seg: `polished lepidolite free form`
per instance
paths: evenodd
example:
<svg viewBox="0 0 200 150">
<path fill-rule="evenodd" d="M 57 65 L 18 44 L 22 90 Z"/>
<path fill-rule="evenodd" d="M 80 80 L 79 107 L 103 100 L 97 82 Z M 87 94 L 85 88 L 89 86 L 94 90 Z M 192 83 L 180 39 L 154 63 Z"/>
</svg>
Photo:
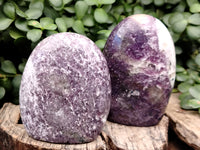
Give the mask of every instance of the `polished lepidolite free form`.
<svg viewBox="0 0 200 150">
<path fill-rule="evenodd" d="M 112 90 L 112 97 L 110 113 L 108 119 L 115 122 L 127 125 L 144 126 L 148 126 L 155 125 L 159 122 L 163 115 L 167 106 L 170 94 L 174 84 L 175 76 L 175 50 L 173 41 L 166 27 L 157 19 L 151 16 L 142 14 L 130 16 L 119 23 L 114 29 L 108 39 L 104 49 L 104 53 L 107 60 L 111 76 Z"/>
<path fill-rule="evenodd" d="M 33 51 L 26 64 L 22 79 L 20 89 L 20 108 L 22 121 L 29 135 L 36 139 L 49 142 L 60 143 L 83 143 L 93 141 L 100 133 L 109 113 L 111 93 L 110 76 L 106 61 L 102 53 L 92 41 L 84 36 L 73 33 L 59 33 L 46 38 L 39 43 Z"/>
</svg>

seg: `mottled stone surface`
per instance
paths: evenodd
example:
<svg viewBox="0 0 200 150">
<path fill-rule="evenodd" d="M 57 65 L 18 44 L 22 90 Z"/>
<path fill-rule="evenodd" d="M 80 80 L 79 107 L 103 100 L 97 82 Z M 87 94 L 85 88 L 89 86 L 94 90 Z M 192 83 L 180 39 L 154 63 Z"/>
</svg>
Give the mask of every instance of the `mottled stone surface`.
<svg viewBox="0 0 200 150">
<path fill-rule="evenodd" d="M 162 117 L 165 111 L 171 91 L 173 87 L 175 78 L 175 53 L 173 41 L 166 27 L 156 18 L 146 15 L 141 14 L 131 16 L 125 19 L 118 24 L 112 32 L 108 39 L 104 49 L 104 53 L 106 57 L 111 76 L 112 90 L 111 110 L 108 119 L 111 121 L 127 125 L 146 126 L 156 125 Z"/>
<path fill-rule="evenodd" d="M 109 113 L 110 106 L 111 92 L 110 77 L 106 61 L 102 53 L 93 42 L 84 36 L 73 33 L 59 33 L 49 37 L 40 42 L 33 51 L 27 62 L 23 75 L 20 90 L 20 108 L 22 121 L 29 135 L 34 138 L 40 140 L 57 143 L 80 143 L 89 142 L 97 138 L 100 133 Z"/>
</svg>

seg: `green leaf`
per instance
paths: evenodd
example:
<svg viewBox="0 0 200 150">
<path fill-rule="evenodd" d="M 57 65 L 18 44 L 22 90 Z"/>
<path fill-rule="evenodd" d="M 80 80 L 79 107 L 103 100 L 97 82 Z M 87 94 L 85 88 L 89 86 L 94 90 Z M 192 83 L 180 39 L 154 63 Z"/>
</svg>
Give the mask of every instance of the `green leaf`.
<svg viewBox="0 0 200 150">
<path fill-rule="evenodd" d="M 74 31 L 80 34 L 85 34 L 85 29 L 83 24 L 82 21 L 78 20 L 76 20 L 73 25 L 72 27 Z"/>
<path fill-rule="evenodd" d="M 100 8 L 96 8 L 94 12 L 94 16 L 95 20 L 99 23 L 106 23 L 108 19 L 108 16 L 104 9 Z"/>
<path fill-rule="evenodd" d="M 190 8 L 193 4 L 198 3 L 198 0 L 186 0 L 188 5 L 189 5 Z"/>
<path fill-rule="evenodd" d="M 107 5 L 115 3 L 115 0 L 97 0 L 98 2 L 98 4 L 102 4 Z"/>
<path fill-rule="evenodd" d="M 190 12 L 195 13 L 196 13 L 200 12 L 200 4 L 199 3 L 195 3 L 191 5 L 190 8 Z"/>
<path fill-rule="evenodd" d="M 200 100 L 198 99 L 192 99 L 185 101 L 181 101 L 181 107 L 184 109 L 196 109 L 200 108 Z"/>
<path fill-rule="evenodd" d="M 200 99 L 200 85 L 196 85 L 192 87 L 190 87 L 189 92 L 194 98 L 199 99 Z"/>
<path fill-rule="evenodd" d="M 88 6 L 86 2 L 84 1 L 77 1 L 75 5 L 75 9 L 76 15 L 78 19 L 82 19 L 83 17 L 83 15 L 84 17 L 88 9 Z"/>
<path fill-rule="evenodd" d="M 42 27 L 48 26 L 49 24 L 53 24 L 54 22 L 54 20 L 48 17 L 42 17 L 44 18 L 40 18 L 40 23 Z"/>
<path fill-rule="evenodd" d="M 189 23 L 195 25 L 200 25 L 200 14 L 198 13 L 191 15 L 188 20 Z"/>
<path fill-rule="evenodd" d="M 113 30 L 101 30 L 96 33 L 105 35 L 106 38 L 108 38 L 112 31 Z"/>
<path fill-rule="evenodd" d="M 50 24 L 43 27 L 45 30 L 56 30 L 57 29 L 57 25 L 55 24 Z"/>
<path fill-rule="evenodd" d="M 194 60 L 195 59 L 189 59 L 186 63 L 189 68 L 195 70 L 196 70 L 198 66 L 197 65 Z"/>
<path fill-rule="evenodd" d="M 0 18 L 0 31 L 3 30 L 7 29 L 13 21 L 14 20 L 7 18 L 2 18 L 4 17 Z"/>
<path fill-rule="evenodd" d="M 188 26 L 187 29 L 187 33 L 188 37 L 190 37 L 192 39 L 196 40 L 200 38 L 200 26 Z"/>
<path fill-rule="evenodd" d="M 108 13 L 111 11 L 112 5 L 111 4 L 109 5 L 104 5 L 102 8 Z"/>
<path fill-rule="evenodd" d="M 0 0 L 0 6 L 3 4 L 4 0 Z"/>
<path fill-rule="evenodd" d="M 174 4 L 176 4 L 182 0 L 165 0 L 165 3 Z"/>
<path fill-rule="evenodd" d="M 59 32 L 66 32 L 67 30 L 67 26 L 64 19 L 62 18 L 56 18 L 56 20 L 55 21 L 58 28 Z"/>
<path fill-rule="evenodd" d="M 18 75 L 14 77 L 12 81 L 13 87 L 19 89 L 21 81 L 22 76 L 20 75 Z"/>
<path fill-rule="evenodd" d="M 34 8 L 42 10 L 44 9 L 44 4 L 43 0 L 32 0 L 29 6 L 29 10 L 30 9 Z"/>
<path fill-rule="evenodd" d="M 13 63 L 9 60 L 6 60 L 1 63 L 1 68 L 4 72 L 12 74 L 16 74 L 17 72 L 15 67 Z"/>
<path fill-rule="evenodd" d="M 183 15 L 185 20 L 188 20 L 191 15 L 192 14 L 188 12 L 184 12 L 182 13 Z"/>
<path fill-rule="evenodd" d="M 41 18 L 42 12 L 43 11 L 37 8 L 30 8 L 32 9 L 27 9 L 29 10 L 25 11 L 25 13 L 28 17 L 28 19 L 38 19 L 40 16 Z"/>
<path fill-rule="evenodd" d="M 183 82 L 193 85 L 195 82 L 194 80 L 189 78 L 189 79 Z"/>
<path fill-rule="evenodd" d="M 192 100 L 188 100 L 188 105 L 192 107 L 192 109 L 196 109 L 200 108 L 200 100 L 198 99 L 190 99 Z"/>
<path fill-rule="evenodd" d="M 117 6 L 116 6 L 112 9 L 113 11 L 114 12 L 120 15 L 121 14 L 124 12 L 124 7 L 121 5 Z M 138 5 L 134 7 L 134 8 L 138 7 Z M 139 6 L 139 7 L 143 8 L 140 6 Z"/>
<path fill-rule="evenodd" d="M 40 23 L 43 29 L 50 30 L 55 30 L 57 27 L 57 25 L 55 25 L 53 19 L 52 19 L 48 17 L 44 17 L 40 19 Z"/>
<path fill-rule="evenodd" d="M 98 0 L 85 0 L 86 3 L 91 6 L 94 5 L 98 6 Z"/>
<path fill-rule="evenodd" d="M 70 13 L 75 13 L 75 8 L 73 7 L 66 7 L 63 9 Z"/>
<path fill-rule="evenodd" d="M 135 6 L 133 10 L 134 14 L 142 14 L 144 12 L 144 8 L 138 5 L 136 6 Z M 120 12 L 120 14 L 121 14 L 121 13 Z"/>
<path fill-rule="evenodd" d="M 28 18 L 28 16 L 18 7 L 16 3 L 12 2 L 15 7 L 16 11 L 16 14 L 21 17 L 24 18 Z"/>
<path fill-rule="evenodd" d="M 181 33 L 185 30 L 187 25 L 187 21 L 185 20 L 180 20 L 182 21 L 175 22 L 172 26 L 173 31 L 177 33 Z"/>
<path fill-rule="evenodd" d="M 91 27 L 95 25 L 94 19 L 92 15 L 85 15 L 83 18 L 83 24 L 86 26 Z"/>
<path fill-rule="evenodd" d="M 58 12 L 52 8 L 47 6 L 45 6 L 44 9 L 44 15 L 47 17 L 54 19 L 54 20 L 60 16 Z"/>
<path fill-rule="evenodd" d="M 184 12 L 186 7 L 186 2 L 184 1 L 180 1 L 180 3 L 172 10 L 175 12 Z"/>
<path fill-rule="evenodd" d="M 175 51 L 177 55 L 180 55 L 183 51 L 181 47 L 177 46 L 175 46 Z"/>
<path fill-rule="evenodd" d="M 193 98 L 190 94 L 189 92 L 184 92 L 186 93 L 183 93 L 179 95 L 179 99 L 182 101 L 186 101 L 190 99 L 194 99 Z"/>
<path fill-rule="evenodd" d="M 24 63 L 20 63 L 18 66 L 18 70 L 22 73 L 23 73 L 26 63 L 27 62 L 22 62 Z"/>
<path fill-rule="evenodd" d="M 71 28 L 73 26 L 74 22 L 74 18 L 70 17 L 63 16 L 62 18 L 64 19 L 66 24 L 67 28 Z"/>
<path fill-rule="evenodd" d="M 101 40 L 98 40 L 94 43 L 101 49 L 103 49 L 105 45 L 106 41 L 107 40 L 99 39 Z"/>
<path fill-rule="evenodd" d="M 176 72 L 178 73 L 187 71 L 181 66 L 177 65 L 176 65 Z"/>
<path fill-rule="evenodd" d="M 58 33 L 57 31 L 49 30 L 48 30 L 46 34 L 46 36 L 48 36 Z"/>
<path fill-rule="evenodd" d="M 189 69 L 188 68 L 188 72 L 189 74 L 191 79 L 198 83 L 200 83 L 200 79 L 199 72 Z"/>
<path fill-rule="evenodd" d="M 38 41 L 41 37 L 42 35 L 42 31 L 39 29 L 31 29 L 33 30 L 29 30 L 27 33 L 27 38 L 33 42 L 34 42 Z"/>
<path fill-rule="evenodd" d="M 131 5 L 130 5 L 126 3 L 124 4 L 125 12 L 132 13 L 132 9 Z"/>
<path fill-rule="evenodd" d="M 182 13 L 177 12 L 172 14 L 171 14 L 169 18 L 169 24 L 172 25 L 175 23 L 181 21 L 179 20 L 184 20 L 184 17 Z"/>
<path fill-rule="evenodd" d="M 59 8 L 63 6 L 63 0 L 49 0 L 50 4 L 54 7 Z"/>
<path fill-rule="evenodd" d="M 8 2 L 6 2 L 3 7 L 3 11 L 6 15 L 8 17 L 12 19 L 16 18 L 15 17 L 15 7 L 12 3 Z"/>
<path fill-rule="evenodd" d="M 192 85 L 188 83 L 182 82 L 184 83 L 180 83 L 178 86 L 178 90 L 183 93 L 188 91 L 189 89 Z"/>
<path fill-rule="evenodd" d="M 164 18 L 162 18 L 164 23 L 169 27 L 172 25 L 169 23 L 169 18 L 170 18 L 172 14 L 167 14 L 162 17 Z"/>
<path fill-rule="evenodd" d="M 9 31 L 9 35 L 14 39 L 17 39 L 23 37 L 24 37 L 23 33 L 18 30 L 14 29 L 12 29 Z"/>
<path fill-rule="evenodd" d="M 0 86 L 0 99 L 2 99 L 5 95 L 6 91 L 5 91 L 4 87 Z"/>
<path fill-rule="evenodd" d="M 26 32 L 31 29 L 28 27 L 28 22 L 24 19 L 17 19 L 15 22 L 15 24 L 16 28 L 22 31 Z"/>
<path fill-rule="evenodd" d="M 200 67 L 200 54 L 199 54 L 195 57 L 195 61 Z"/>
<path fill-rule="evenodd" d="M 68 4 L 74 0 L 63 0 L 63 4 L 65 5 Z"/>
<path fill-rule="evenodd" d="M 152 0 L 141 0 L 141 3 L 145 5 L 148 5 L 152 3 L 154 1 Z"/>
<path fill-rule="evenodd" d="M 36 28 L 40 28 L 41 30 L 42 26 L 38 21 L 34 20 L 30 20 L 29 22 L 28 20 L 28 25 L 31 26 L 32 26 Z"/>
<path fill-rule="evenodd" d="M 178 81 L 182 81 L 180 82 L 185 81 L 190 77 L 187 75 L 182 73 L 178 73 L 176 76 L 176 80 Z"/>
</svg>

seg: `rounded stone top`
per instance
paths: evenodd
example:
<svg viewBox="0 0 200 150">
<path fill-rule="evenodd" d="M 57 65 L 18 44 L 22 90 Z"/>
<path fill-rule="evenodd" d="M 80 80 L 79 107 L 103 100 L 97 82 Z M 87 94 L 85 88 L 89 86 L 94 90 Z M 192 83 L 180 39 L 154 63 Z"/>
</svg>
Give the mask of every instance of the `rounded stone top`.
<svg viewBox="0 0 200 150">
<path fill-rule="evenodd" d="M 146 126 L 156 125 L 159 122 L 163 115 L 168 102 L 171 91 L 174 85 L 176 69 L 175 49 L 172 38 L 169 32 L 162 22 L 152 16 L 144 14 L 136 14 L 128 17 L 121 21 L 113 30 L 108 38 L 104 48 L 104 52 L 110 72 L 112 85 L 112 96 L 110 113 L 108 119 L 111 121 L 127 125 Z"/>
<path fill-rule="evenodd" d="M 29 135 L 33 138 L 49 142 L 60 143 L 80 143 L 89 142 L 97 138 L 100 133 L 109 113 L 111 92 L 110 76 L 106 61 L 100 49 L 87 37 L 74 33 L 59 33 L 50 36 L 41 41 L 35 48 L 27 61 L 22 78 L 20 89 L 20 108 L 22 121 Z"/>
</svg>

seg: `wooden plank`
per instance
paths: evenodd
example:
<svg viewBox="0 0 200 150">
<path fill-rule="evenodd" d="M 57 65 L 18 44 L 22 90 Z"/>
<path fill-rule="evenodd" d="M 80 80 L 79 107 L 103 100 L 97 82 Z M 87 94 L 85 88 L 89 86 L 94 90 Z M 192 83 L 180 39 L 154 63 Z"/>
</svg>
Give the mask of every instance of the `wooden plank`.
<svg viewBox="0 0 200 150">
<path fill-rule="evenodd" d="M 109 144 L 109 148 L 113 150 L 119 149 L 122 150 L 163 150 L 167 149 L 168 143 L 168 119 L 165 115 L 158 125 L 149 127 L 138 127 L 121 125 L 116 123 L 114 123 L 107 121 L 106 126 L 105 126 L 103 131 L 106 133 L 103 135 L 105 139 Z"/>
</svg>

